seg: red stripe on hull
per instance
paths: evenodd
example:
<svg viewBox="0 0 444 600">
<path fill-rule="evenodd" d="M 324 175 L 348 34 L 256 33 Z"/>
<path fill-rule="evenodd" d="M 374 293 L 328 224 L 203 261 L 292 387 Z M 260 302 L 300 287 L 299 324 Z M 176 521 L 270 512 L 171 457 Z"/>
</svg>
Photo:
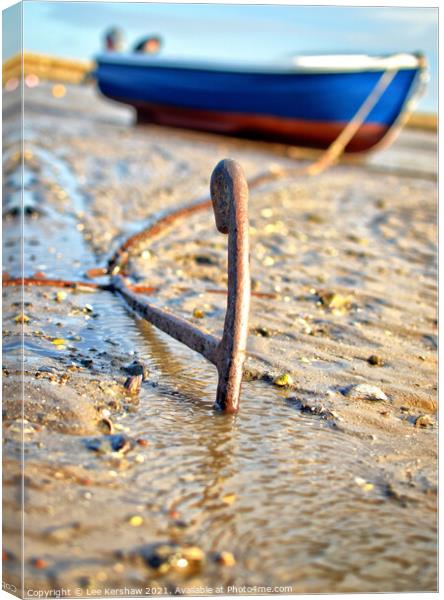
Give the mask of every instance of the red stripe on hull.
<svg viewBox="0 0 444 600">
<path fill-rule="evenodd" d="M 154 104 L 129 100 L 115 99 L 134 106 L 137 110 L 138 122 L 143 123 L 152 122 L 163 125 L 218 133 L 253 139 L 264 139 L 320 148 L 327 148 L 337 137 L 348 123 L 333 122 L 308 121 L 262 115 L 253 115 L 237 113 L 227 113 Z M 358 152 L 368 150 L 380 141 L 388 131 L 389 126 L 370 123 L 362 125 L 346 148 L 346 152 Z"/>
</svg>

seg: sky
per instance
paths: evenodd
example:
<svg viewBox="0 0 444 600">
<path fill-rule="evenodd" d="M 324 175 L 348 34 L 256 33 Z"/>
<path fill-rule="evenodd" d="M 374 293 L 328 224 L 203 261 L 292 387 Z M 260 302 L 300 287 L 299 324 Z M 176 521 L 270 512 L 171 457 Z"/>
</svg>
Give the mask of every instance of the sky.
<svg viewBox="0 0 444 600">
<path fill-rule="evenodd" d="M 258 62 L 296 54 L 351 53 L 383 54 L 404 51 L 423 51 L 430 64 L 431 80 L 426 95 L 418 106 L 418 110 L 437 111 L 438 9 L 432 8 L 325 6 L 245 5 L 99 2 L 56 2 L 28 0 L 24 3 L 23 23 L 23 47 L 27 50 L 75 58 L 92 58 L 100 51 L 104 29 L 117 25 L 123 31 L 125 41 L 130 48 L 139 38 L 151 33 L 160 34 L 163 40 L 162 52 L 166 56 L 176 56 L 231 60 L 254 59 Z M 4 18 L 4 57 L 14 53 L 13 40 Z"/>
</svg>

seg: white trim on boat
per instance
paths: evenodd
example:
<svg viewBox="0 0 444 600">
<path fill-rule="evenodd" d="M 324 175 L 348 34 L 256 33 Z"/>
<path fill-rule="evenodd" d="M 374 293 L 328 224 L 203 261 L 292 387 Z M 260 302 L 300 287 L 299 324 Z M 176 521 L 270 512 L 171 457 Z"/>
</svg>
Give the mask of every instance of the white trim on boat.
<svg viewBox="0 0 444 600">
<path fill-rule="evenodd" d="M 405 53 L 379 57 L 374 57 L 366 55 L 330 55 L 306 56 L 296 57 L 292 59 L 295 66 L 299 68 L 325 72 L 340 70 L 341 71 L 382 70 L 388 70 L 411 69 L 417 68 L 419 62 L 417 56 L 412 54 Z"/>
<path fill-rule="evenodd" d="M 421 65 L 422 57 L 414 54 L 402 53 L 386 56 L 352 55 L 327 55 L 297 56 L 263 64 L 247 62 L 241 63 L 227 63 L 219 61 L 203 61 L 190 59 L 156 56 L 150 56 L 134 53 L 103 53 L 96 57 L 97 62 L 127 66 L 142 66 L 162 68 L 171 68 L 227 72 L 272 74 L 277 73 L 324 73 L 399 70 L 417 68 Z"/>
</svg>

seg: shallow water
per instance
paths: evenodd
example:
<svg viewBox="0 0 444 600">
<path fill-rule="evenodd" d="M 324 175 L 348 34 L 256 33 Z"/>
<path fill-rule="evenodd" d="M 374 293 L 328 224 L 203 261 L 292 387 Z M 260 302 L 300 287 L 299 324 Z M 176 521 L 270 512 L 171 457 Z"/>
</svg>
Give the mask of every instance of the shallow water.
<svg viewBox="0 0 444 600">
<path fill-rule="evenodd" d="M 29 505 L 26 519 L 29 542 L 25 542 L 25 556 L 42 556 L 49 562 L 59 584 L 72 581 L 77 554 L 91 561 L 84 569 L 93 583 L 96 573 L 107 573 L 110 580 L 116 580 L 112 569 L 117 551 L 130 552 L 141 544 L 169 541 L 197 543 L 207 553 L 230 550 L 237 559 L 236 569 L 204 570 L 185 585 L 290 586 L 292 592 L 365 590 L 369 591 L 427 589 L 435 574 L 428 555 L 434 546 L 434 533 L 430 529 L 430 518 L 435 512 L 435 499 L 406 486 L 406 499 L 389 498 L 387 474 L 375 464 L 382 452 L 378 446 L 349 435 L 314 416 L 304 416 L 284 394 L 261 382 L 244 382 L 241 411 L 236 418 L 215 414 L 212 408 L 216 383 L 215 371 L 207 362 L 146 324 L 127 315 L 120 301 L 101 292 L 92 302 L 99 316 L 90 331 L 77 331 L 83 340 L 76 348 L 106 347 L 105 338 L 119 344 L 118 351 L 144 359 L 150 370 L 150 379 L 143 387 L 138 405 L 114 420 L 134 437 L 149 440 L 149 447 L 136 449 L 145 462 L 133 463 L 135 453 L 128 453 L 128 461 L 97 457 L 84 447 L 84 438 L 43 433 L 31 433 L 25 446 L 26 459 L 25 474 L 30 476 Z M 80 518 L 86 527 L 67 545 L 63 545 L 63 562 L 40 534 L 50 525 L 65 525 Z M 67 482 L 70 491 L 51 490 L 47 471 L 73 467 L 88 472 L 92 482 L 86 487 Z M 135 577 L 129 565 L 118 580 L 129 585 L 150 576 L 149 570 Z M 128 525 L 127 517 L 136 512 L 146 520 L 136 534 Z M 181 576 L 167 576 L 159 581 L 171 590 L 182 581 Z M 168 513 L 175 510 L 184 524 L 177 528 Z M 357 477 L 373 485 L 368 491 L 356 484 Z M 35 466 L 44 464 L 44 475 L 36 473 Z M 99 570 L 93 562 L 98 557 L 102 563 Z M 43 528 L 40 506 L 45 507 Z M 83 507 L 71 508 L 71 502 L 80 503 Z M 28 346 L 24 349 L 30 356 L 34 351 Z M 85 489 L 91 490 L 85 501 Z"/>
<path fill-rule="evenodd" d="M 188 593 L 224 587 L 222 591 L 255 592 L 254 586 L 270 586 L 285 592 L 398 591 L 433 590 L 436 586 L 436 494 L 429 476 L 435 465 L 430 453 L 415 457 L 407 437 L 433 448 L 435 431 L 406 429 L 393 440 L 389 430 L 349 429 L 343 419 L 328 419 L 302 412 L 297 400 L 304 397 L 304 390 L 280 390 L 262 381 L 244 381 L 241 410 L 235 417 L 218 414 L 212 409 L 217 381 L 213 365 L 130 313 L 121 299 L 106 292 L 69 292 L 65 302 L 55 303 L 53 290 L 26 288 L 25 311 L 32 319 L 25 327 L 25 388 L 40 385 L 33 378 L 37 370 L 49 364 L 57 375 L 87 359 L 93 362 L 68 384 L 94 406 L 99 414 L 110 414 L 116 430 L 148 443 L 134 446 L 126 456 L 95 454 L 86 447 L 91 435 L 62 433 L 50 424 L 25 423 L 26 530 L 24 552 L 28 587 L 77 586 L 81 589 L 149 586 L 173 594 L 180 585 Z M 25 184 L 31 199 L 42 208 L 42 215 L 25 221 L 25 255 L 26 275 L 41 269 L 49 277 L 82 279 L 87 268 L 103 265 L 109 254 L 95 235 L 85 236 L 85 216 L 99 209 L 100 182 L 110 165 L 102 164 L 102 172 L 91 160 L 80 174 L 80 139 L 51 151 L 30 133 L 29 149 L 36 163 L 25 168 Z M 358 311 L 345 321 L 337 317 L 333 348 L 310 362 L 303 381 L 329 378 L 329 385 L 340 383 L 349 358 L 343 346 L 367 344 L 369 332 L 353 328 L 362 315 Z M 205 562 L 191 575 L 171 570 L 164 574 L 133 559 L 140 547 L 159 542 L 197 545 L 205 552 Z M 178 134 L 176 143 L 169 134 L 155 142 L 170 171 L 185 174 L 169 195 L 171 204 L 180 193 L 183 200 L 198 197 L 204 188 L 203 168 L 186 155 L 175 160 L 174 145 L 187 147 L 187 139 Z M 165 284 L 181 284 L 186 277 L 178 273 L 173 244 L 185 245 L 191 231 L 180 230 L 153 243 L 153 276 Z M 162 208 L 161 198 L 131 220 L 121 207 L 107 217 L 114 234 L 108 237 L 108 251 Z M 15 501 L 14 456 L 18 450 L 17 419 L 7 420 L 5 508 L 12 515 Z M 139 396 L 114 409 L 112 403 L 125 397 L 121 387 L 126 376 L 121 367 L 137 358 L 150 368 Z M 20 344 L 19 330 L 10 324 L 17 311 L 17 291 L 5 290 L 4 326 L 9 329 L 4 348 L 4 364 L 11 369 Z M 271 329 L 301 318 L 299 313 L 272 314 L 278 301 L 256 300 L 260 315 L 268 314 Z M 276 236 L 254 259 L 272 255 L 279 261 L 292 256 L 285 233 L 280 241 Z M 195 302 L 208 300 L 186 291 L 173 297 L 163 291 L 167 303 L 185 314 Z M 302 276 L 309 281 L 321 253 L 302 238 L 306 246 L 301 256 Z M 346 270 L 332 274 L 343 285 L 360 288 L 368 281 L 367 272 Z M 224 251 L 223 239 L 213 244 L 202 220 L 196 219 L 193 236 L 217 254 Z M 208 310 L 210 327 L 216 330 L 222 323 L 224 299 L 218 296 Z M 413 254 L 401 242 L 403 230 L 393 230 L 394 261 Z M 17 252 L 12 228 L 6 230 L 4 260 L 12 265 Z M 244 154 L 248 166 L 273 161 L 262 147 Z M 230 551 L 237 561 L 233 567 L 216 565 L 212 553 Z M 150 190 L 163 188 L 163 173 L 147 169 Z M 154 143 L 149 130 L 127 134 L 141 146 Z M 129 175 L 126 161 L 116 162 L 109 157 L 120 183 Z M 260 275 L 256 275 L 262 290 L 283 283 Z M 5 534 L 6 544 L 17 542 L 18 529 L 12 524 Z M 5 566 L 12 578 L 18 577 L 19 563 L 12 558 Z M 297 277 L 286 282 L 293 295 L 301 294 Z M 294 348 L 300 332 L 282 341 L 283 348 Z M 63 410 L 64 388 L 55 382 L 53 388 Z M 309 387 L 306 395 L 325 402 L 325 387 L 317 394 Z M 364 316 L 379 319 L 380 307 L 375 303 Z M 129 194 L 126 201 L 142 208 L 145 201 L 142 191 L 140 201 Z M 135 514 L 143 518 L 140 527 L 130 526 L 128 518 Z M 54 348 L 51 338 L 66 339 L 65 349 Z M 219 274 L 206 283 L 224 288 Z M 68 530 L 56 538 L 48 533 L 54 527 Z M 417 267 L 421 274 L 434 266 L 428 262 Z M 86 189 L 88 168 L 96 173 Z M 44 568 L 34 566 L 36 556 L 46 562 Z M 146 274 L 147 266 L 134 263 L 139 273 Z M 162 269 L 162 243 L 166 254 Z M 232 153 L 243 153 L 236 144 Z M 94 396 L 100 385 L 104 394 Z M 350 220 L 355 215 L 351 200 Z"/>
</svg>

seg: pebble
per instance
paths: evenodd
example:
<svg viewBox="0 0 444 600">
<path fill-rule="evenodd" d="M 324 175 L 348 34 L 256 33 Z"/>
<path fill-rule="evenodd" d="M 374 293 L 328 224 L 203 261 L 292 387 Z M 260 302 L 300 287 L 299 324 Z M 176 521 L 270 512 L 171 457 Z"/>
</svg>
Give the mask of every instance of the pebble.
<svg viewBox="0 0 444 600">
<path fill-rule="evenodd" d="M 192 547 L 188 547 L 182 548 L 182 553 L 188 561 L 196 561 L 200 562 L 204 560 L 204 553 L 199 547 L 195 546 L 190 546 Z"/>
<path fill-rule="evenodd" d="M 306 216 L 306 220 L 311 223 L 318 224 L 324 223 L 325 221 L 325 219 L 320 215 L 316 213 L 307 213 Z"/>
<path fill-rule="evenodd" d="M 66 344 L 66 340 L 62 338 L 55 338 L 51 340 L 52 344 L 53 344 L 57 346 L 63 346 Z"/>
<path fill-rule="evenodd" d="M 140 438 L 136 440 L 138 445 L 144 447 L 148 446 L 149 445 L 149 441 L 145 439 L 141 438 Z"/>
<path fill-rule="evenodd" d="M 424 428 L 429 427 L 433 425 L 433 422 L 431 418 L 427 415 L 420 415 L 415 419 L 414 423 L 415 427 L 419 427 Z"/>
<path fill-rule="evenodd" d="M 195 262 L 200 265 L 218 265 L 218 260 L 215 258 L 211 256 L 205 255 L 196 255 L 194 258 Z"/>
<path fill-rule="evenodd" d="M 204 318 L 205 314 L 203 310 L 196 308 L 193 311 L 193 317 L 198 318 Z"/>
<path fill-rule="evenodd" d="M 128 518 L 128 520 L 129 524 L 134 527 L 138 527 L 142 525 L 144 521 L 143 517 L 139 515 L 133 515 Z"/>
<path fill-rule="evenodd" d="M 331 309 L 345 309 L 350 308 L 353 297 L 349 295 L 342 295 L 334 292 L 324 291 L 317 291 L 316 294 L 318 296 L 319 300 L 322 305 Z"/>
<path fill-rule="evenodd" d="M 296 405 L 303 413 L 315 415 L 319 416 L 324 419 L 329 420 L 334 419 L 339 420 L 343 420 L 335 411 L 331 411 L 327 409 L 321 404 L 315 403 L 315 404 L 305 401 L 299 399 L 294 397 L 290 397 L 286 399 Z"/>
<path fill-rule="evenodd" d="M 143 363 L 135 359 L 131 364 L 124 367 L 123 368 L 124 371 L 133 376 L 142 375 L 142 380 L 144 381 L 148 380 L 149 376 L 149 370 L 147 366 Z"/>
<path fill-rule="evenodd" d="M 132 446 L 131 440 L 123 434 L 113 434 L 109 435 L 105 435 L 99 438 L 91 438 L 84 441 L 87 449 L 98 453 L 99 454 L 107 454 L 118 453 L 123 454 L 128 452 Z"/>
<path fill-rule="evenodd" d="M 271 335 L 270 331 L 265 327 L 261 326 L 259 326 L 254 329 L 255 334 L 264 337 L 270 337 Z"/>
<path fill-rule="evenodd" d="M 350 387 L 347 391 L 345 395 L 352 399 L 362 399 L 374 401 L 387 401 L 388 398 L 384 392 L 379 388 L 375 386 L 367 384 L 358 384 Z"/>
<path fill-rule="evenodd" d="M 29 323 L 30 319 L 28 316 L 23 313 L 19 313 L 14 319 L 16 323 Z"/>
<path fill-rule="evenodd" d="M 44 559 L 38 558 L 32 560 L 32 564 L 35 568 L 40 569 L 45 569 L 48 565 L 48 564 Z"/>
<path fill-rule="evenodd" d="M 285 387 L 290 386 L 293 384 L 293 380 L 290 374 L 289 373 L 285 373 L 281 375 L 276 377 L 273 382 L 275 386 L 281 387 Z"/>
<path fill-rule="evenodd" d="M 234 556 L 231 552 L 223 551 L 221 552 L 216 554 L 215 558 L 215 562 L 223 566 L 227 566 L 230 567 L 235 565 L 236 563 Z"/>
<path fill-rule="evenodd" d="M 371 483 L 360 477 L 355 477 L 355 483 L 365 491 L 369 491 L 373 489 L 375 485 Z"/>
<path fill-rule="evenodd" d="M 384 363 L 381 357 L 377 355 L 372 355 L 368 357 L 367 361 L 370 365 L 375 366 L 382 366 L 385 364 Z"/>
<path fill-rule="evenodd" d="M 150 568 L 157 570 L 161 574 L 167 573 L 171 570 L 182 572 L 189 574 L 197 571 L 201 566 L 205 558 L 204 552 L 198 546 L 182 546 L 172 543 L 163 543 L 152 546 L 144 546 L 138 550 L 138 554 Z"/>
<path fill-rule="evenodd" d="M 135 395 L 139 393 L 141 388 L 142 380 L 143 376 L 141 375 L 134 375 L 127 378 L 124 384 L 124 387 L 130 394 Z"/>
<path fill-rule="evenodd" d="M 236 499 L 236 494 L 232 493 L 230 493 L 223 496 L 222 501 L 226 504 L 231 505 Z"/>
</svg>

